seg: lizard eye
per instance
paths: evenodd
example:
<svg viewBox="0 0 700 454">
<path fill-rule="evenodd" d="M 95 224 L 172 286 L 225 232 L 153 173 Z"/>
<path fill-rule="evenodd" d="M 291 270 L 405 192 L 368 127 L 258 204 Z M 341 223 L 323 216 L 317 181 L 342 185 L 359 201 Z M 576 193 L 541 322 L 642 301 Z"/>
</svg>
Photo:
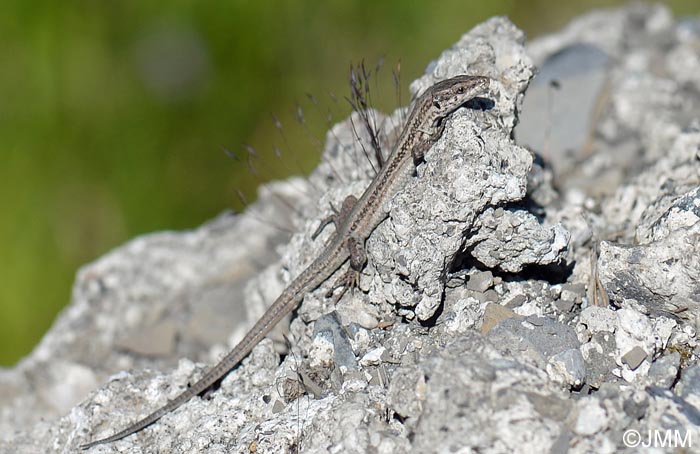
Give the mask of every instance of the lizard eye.
<svg viewBox="0 0 700 454">
<path fill-rule="evenodd" d="M 439 102 L 434 100 L 433 102 L 433 106 L 438 109 L 440 109 L 440 104 Z"/>
<path fill-rule="evenodd" d="M 466 89 L 462 86 L 459 86 L 457 89 L 457 93 L 459 94 L 463 94 L 465 90 Z"/>
</svg>

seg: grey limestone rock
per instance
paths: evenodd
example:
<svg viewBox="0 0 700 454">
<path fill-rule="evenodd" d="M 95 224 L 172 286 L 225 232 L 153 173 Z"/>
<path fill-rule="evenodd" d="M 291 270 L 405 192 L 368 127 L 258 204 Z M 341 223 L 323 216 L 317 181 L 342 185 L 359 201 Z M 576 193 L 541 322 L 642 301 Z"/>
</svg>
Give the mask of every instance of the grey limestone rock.
<svg viewBox="0 0 700 454">
<path fill-rule="evenodd" d="M 367 240 L 368 262 L 357 289 L 336 300 L 326 296 L 335 278 L 305 296 L 299 309 L 205 396 L 195 398 L 141 432 L 91 452 L 263 452 L 487 452 L 613 453 L 634 451 L 622 438 L 627 431 L 674 430 L 700 437 L 697 323 L 699 317 L 700 98 L 700 19 L 676 22 L 664 7 L 635 5 L 616 10 L 593 12 L 576 19 L 561 31 L 524 45 L 524 34 L 505 18 L 493 18 L 477 26 L 438 58 L 410 88 L 416 94 L 440 79 L 463 73 L 492 76 L 491 93 L 450 117 L 443 135 L 416 168 L 416 178 L 387 204 L 388 217 Z M 262 187 L 259 200 L 240 216 L 224 215 L 190 232 L 164 232 L 137 238 L 79 271 L 71 302 L 35 351 L 17 366 L 0 373 L 0 453 L 74 452 L 80 444 L 115 432 L 174 398 L 238 341 L 283 289 L 322 249 L 333 229 L 311 239 L 320 222 L 349 195 L 360 195 L 375 173 L 358 144 L 369 140 L 346 120 L 330 130 L 321 163 L 309 177 Z M 382 145 L 389 148 L 407 111 L 402 109 L 390 115 L 375 114 L 383 126 Z M 295 229 L 291 236 L 259 220 L 274 218 Z M 295 202 L 289 211 L 279 197 Z"/>
</svg>

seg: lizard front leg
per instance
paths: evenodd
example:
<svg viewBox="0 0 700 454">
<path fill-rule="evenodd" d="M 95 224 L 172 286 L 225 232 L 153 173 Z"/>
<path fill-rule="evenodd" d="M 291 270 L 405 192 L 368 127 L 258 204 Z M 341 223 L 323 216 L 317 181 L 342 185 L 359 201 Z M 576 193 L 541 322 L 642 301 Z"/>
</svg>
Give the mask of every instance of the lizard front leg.
<svg viewBox="0 0 700 454">
<path fill-rule="evenodd" d="M 352 195 L 348 195 L 344 200 L 339 212 L 331 205 L 333 213 L 322 220 L 319 226 L 311 236 L 312 240 L 315 240 L 318 235 L 325 229 L 325 227 L 332 223 L 337 227 L 338 224 L 343 224 L 351 213 L 357 201 L 356 197 Z"/>
<path fill-rule="evenodd" d="M 445 121 L 443 119 L 435 125 L 435 131 L 431 132 L 426 131 L 422 131 L 425 137 L 412 148 L 412 154 L 413 160 L 416 165 L 423 162 L 425 153 L 434 145 L 444 132 L 445 126 Z"/>
</svg>

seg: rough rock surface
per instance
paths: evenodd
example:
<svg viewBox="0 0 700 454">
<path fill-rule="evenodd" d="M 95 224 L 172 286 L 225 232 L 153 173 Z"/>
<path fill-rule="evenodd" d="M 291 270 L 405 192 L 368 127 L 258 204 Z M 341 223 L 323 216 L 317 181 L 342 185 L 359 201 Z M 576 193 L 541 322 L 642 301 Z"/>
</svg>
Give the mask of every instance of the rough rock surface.
<svg viewBox="0 0 700 454">
<path fill-rule="evenodd" d="M 369 261 L 357 289 L 337 301 L 326 297 L 330 282 L 306 296 L 298 311 L 271 338 L 286 330 L 292 347 L 266 339 L 206 397 L 196 398 L 139 433 L 112 444 L 95 447 L 92 452 L 194 453 L 267 452 L 505 452 L 598 453 L 631 452 L 657 432 L 666 443 L 657 452 L 673 451 L 682 442 L 700 444 L 700 396 L 697 334 L 700 294 L 700 19 L 675 22 L 665 8 L 635 5 L 621 10 L 593 12 L 524 48 L 524 35 L 504 18 L 494 18 L 474 28 L 440 56 L 411 87 L 415 94 L 443 78 L 462 73 L 486 75 L 495 79 L 490 95 L 453 115 L 440 141 L 427 153 L 413 181 L 389 203 L 389 218 L 376 229 L 366 244 Z M 322 163 L 310 177 L 264 187 L 258 202 L 241 216 L 224 215 L 192 232 L 155 234 L 136 239 L 79 271 L 71 303 L 34 352 L 14 368 L 0 372 L 0 453 L 74 452 L 81 443 L 111 434 L 172 399 L 234 345 L 294 276 L 319 253 L 332 229 L 311 240 L 318 223 L 349 194 L 360 195 L 374 173 L 348 120 L 330 131 Z M 388 147 L 405 110 L 382 119 Z M 296 227 L 292 237 L 259 219 Z M 283 199 L 294 200 L 295 210 L 287 209 Z"/>
</svg>

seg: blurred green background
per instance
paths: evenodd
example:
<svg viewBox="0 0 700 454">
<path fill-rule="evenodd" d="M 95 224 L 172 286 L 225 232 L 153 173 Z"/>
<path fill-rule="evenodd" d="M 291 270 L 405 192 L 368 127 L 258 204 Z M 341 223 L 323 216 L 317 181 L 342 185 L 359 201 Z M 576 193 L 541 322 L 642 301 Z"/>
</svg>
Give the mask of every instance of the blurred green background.
<svg viewBox="0 0 700 454">
<path fill-rule="evenodd" d="M 229 160 L 221 149 L 239 150 L 244 142 L 271 156 L 272 145 L 280 140 L 270 115 L 275 112 L 285 126 L 285 133 L 308 172 L 318 158 L 318 152 L 292 118 L 295 102 L 311 92 L 325 104 L 333 104 L 327 93 L 345 96 L 349 64 L 364 59 L 372 66 L 386 54 L 386 69 L 379 107 L 388 110 L 397 106 L 389 70 L 400 60 L 405 101 L 408 83 L 421 74 L 426 65 L 474 25 L 493 15 L 507 15 L 531 37 L 559 28 L 571 18 L 593 7 L 622 4 L 616 1 L 436 1 L 221 1 L 117 2 L 4 0 L 0 25 L 0 364 L 11 365 L 31 350 L 68 300 L 76 269 L 139 234 L 160 230 L 193 228 L 228 208 L 242 208 L 234 190 L 239 187 L 252 199 L 261 177 L 252 176 L 245 165 Z M 699 14 L 698 0 L 668 2 L 676 15 Z M 307 109 L 309 127 L 315 136 L 323 137 L 327 123 Z M 345 102 L 335 105 L 336 121 L 350 111 Z M 297 167 L 288 163 L 279 176 L 291 173 Z"/>
</svg>

